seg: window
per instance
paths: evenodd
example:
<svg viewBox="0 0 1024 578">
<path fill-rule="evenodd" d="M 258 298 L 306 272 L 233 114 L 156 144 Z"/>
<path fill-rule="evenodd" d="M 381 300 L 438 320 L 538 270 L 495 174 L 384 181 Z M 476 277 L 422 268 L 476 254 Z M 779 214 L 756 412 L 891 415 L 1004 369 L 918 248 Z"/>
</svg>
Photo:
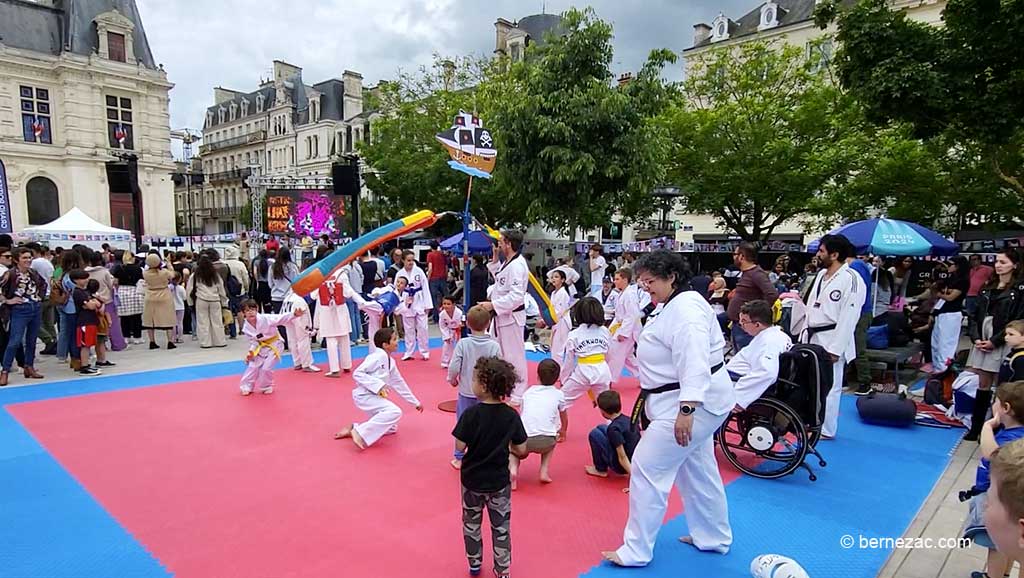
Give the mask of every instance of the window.
<svg viewBox="0 0 1024 578">
<path fill-rule="evenodd" d="M 234 227 L 233 222 L 229 221 L 218 221 L 219 234 L 226 235 L 234 233 Z"/>
<path fill-rule="evenodd" d="M 347 126 L 346 127 L 345 146 L 344 148 L 345 152 L 351 152 L 352 150 L 353 137 L 353 133 L 351 125 Z"/>
<path fill-rule="evenodd" d="M 134 150 L 133 137 L 133 127 L 132 104 L 131 99 L 107 95 L 106 100 L 106 115 L 108 123 L 108 138 L 110 147 Z"/>
<path fill-rule="evenodd" d="M 20 102 L 23 126 L 23 137 L 26 142 L 52 144 L 52 130 L 51 121 L 52 112 L 48 89 L 36 88 L 28 86 L 20 86 Z"/>
<path fill-rule="evenodd" d="M 218 109 L 218 121 L 219 123 L 223 123 L 225 122 L 225 118 L 226 110 L 222 107 Z"/>
<path fill-rule="evenodd" d="M 247 117 L 249 106 L 249 102 L 247 99 L 243 98 L 241 102 L 240 111 L 240 117 L 243 118 Z"/>
<path fill-rule="evenodd" d="M 126 62 L 125 35 L 112 32 L 107 33 L 109 59 L 120 62 Z"/>
<path fill-rule="evenodd" d="M 264 103 L 264 96 L 260 93 L 256 98 L 256 113 L 263 113 Z"/>
<path fill-rule="evenodd" d="M 829 66 L 833 56 L 834 46 L 831 38 L 826 38 L 822 40 L 815 40 L 809 41 L 806 45 L 806 49 L 808 64 L 812 72 L 819 72 Z"/>
<path fill-rule="evenodd" d="M 363 132 L 364 141 L 368 146 L 371 141 L 371 126 L 369 120 L 367 120 Z"/>
<path fill-rule="evenodd" d="M 208 111 L 206 117 L 206 127 L 208 127 L 212 126 L 213 122 L 213 113 Z"/>
<path fill-rule="evenodd" d="M 230 111 L 229 115 L 230 121 L 235 121 L 237 116 L 237 112 L 238 108 L 236 104 L 232 103 L 230 106 Z"/>
<path fill-rule="evenodd" d="M 289 147 L 290 157 L 291 162 L 289 166 L 295 165 L 296 164 L 294 147 Z"/>
<path fill-rule="evenodd" d="M 273 170 L 273 166 L 272 161 L 273 158 L 272 151 L 268 150 L 266 153 L 266 155 L 267 163 L 266 161 L 268 171 L 269 170 Z"/>
<path fill-rule="evenodd" d="M 50 179 L 43 177 L 34 177 L 27 182 L 26 193 L 28 213 L 28 221 L 30 225 L 41 225 L 46 224 L 60 217 L 58 190 L 55 184 Z"/>
</svg>

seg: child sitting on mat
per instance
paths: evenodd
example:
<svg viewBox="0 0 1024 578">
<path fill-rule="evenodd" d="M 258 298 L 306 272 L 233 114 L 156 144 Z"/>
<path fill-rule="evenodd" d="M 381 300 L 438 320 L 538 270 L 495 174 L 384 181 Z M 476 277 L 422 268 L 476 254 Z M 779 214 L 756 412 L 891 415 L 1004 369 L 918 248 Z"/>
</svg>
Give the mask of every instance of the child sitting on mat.
<svg viewBox="0 0 1024 578">
<path fill-rule="evenodd" d="M 470 574 L 479 575 L 483 560 L 482 528 L 484 507 L 488 510 L 492 536 L 495 577 L 507 578 L 511 559 L 510 515 L 511 507 L 511 484 L 509 466 L 509 452 L 522 459 L 527 456 L 527 437 L 520 415 L 504 402 L 512 393 L 518 378 L 514 366 L 498 357 L 485 357 L 478 360 L 474 367 L 473 390 L 480 403 L 465 411 L 452 432 L 458 449 L 466 452 L 460 472 L 461 479 L 463 532 Z"/>
<path fill-rule="evenodd" d="M 457 420 L 462 417 L 464 412 L 479 402 L 474 392 L 473 381 L 474 369 L 478 360 L 484 357 L 499 357 L 501 353 L 499 344 L 487 331 L 492 318 L 490 312 L 480 306 L 474 306 L 468 311 L 467 322 L 472 334 L 467 338 L 460 340 L 455 346 L 448 370 L 447 381 L 454 387 L 458 387 L 456 414 Z M 456 469 L 461 469 L 464 452 L 456 447 L 451 465 Z"/>
<path fill-rule="evenodd" d="M 589 442 L 592 455 L 593 465 L 584 466 L 586 473 L 593 476 L 608 477 L 608 470 L 624 475 L 629 475 L 631 471 L 631 461 L 633 453 L 640 439 L 640 434 L 631 424 L 629 418 L 621 413 L 621 399 L 618 392 L 611 390 L 598 394 L 597 404 L 603 418 L 609 420 L 609 424 L 596 426 L 589 434 Z"/>
<path fill-rule="evenodd" d="M 246 368 L 242 376 L 240 386 L 242 396 L 249 396 L 256 387 L 264 394 L 273 394 L 273 370 L 280 358 L 282 345 L 279 333 L 276 328 L 304 315 L 306 311 L 299 309 L 293 313 L 271 314 L 258 314 L 259 305 L 252 298 L 241 302 L 241 311 L 244 318 L 243 333 L 250 341 L 250 346 L 245 358 Z"/>
<path fill-rule="evenodd" d="M 542 484 L 552 482 L 549 472 L 550 463 L 559 436 L 567 422 L 564 395 L 555 385 L 561 371 L 558 363 L 550 359 L 545 359 L 538 364 L 537 373 L 540 383 L 527 389 L 523 397 L 521 418 L 528 437 L 527 442 L 527 452 L 540 454 L 541 458 L 539 477 Z M 516 491 L 520 459 L 512 455 L 510 462 L 511 488 Z"/>
<path fill-rule="evenodd" d="M 353 374 L 355 385 L 352 395 L 355 406 L 368 414 L 370 420 L 357 424 L 353 423 L 345 427 L 335 435 L 335 439 L 351 438 L 356 447 L 362 450 L 372 445 L 386 434 L 397 433 L 397 426 L 402 416 L 402 411 L 396 404 L 388 399 L 391 391 L 395 391 L 419 412 L 423 411 L 422 405 L 407 385 L 391 355 L 398 347 L 397 333 L 391 328 L 378 329 L 373 338 L 376 349 L 366 357 Z"/>
<path fill-rule="evenodd" d="M 984 525 L 985 510 L 987 506 L 987 492 L 991 485 L 989 466 L 991 458 L 996 449 L 1005 444 L 1024 437 L 1024 427 L 1019 416 L 1024 416 L 1024 380 L 1000 384 L 996 391 L 996 402 L 992 405 L 993 417 L 984 423 L 980 438 L 980 448 L 982 455 L 977 471 L 975 485 L 970 491 L 971 496 L 968 517 L 963 537 L 972 539 L 978 545 L 988 548 L 987 564 L 985 572 L 973 572 L 971 578 L 982 578 L 989 576 L 997 578 L 1007 573 L 1012 566 L 1012 560 L 997 550 Z"/>
</svg>

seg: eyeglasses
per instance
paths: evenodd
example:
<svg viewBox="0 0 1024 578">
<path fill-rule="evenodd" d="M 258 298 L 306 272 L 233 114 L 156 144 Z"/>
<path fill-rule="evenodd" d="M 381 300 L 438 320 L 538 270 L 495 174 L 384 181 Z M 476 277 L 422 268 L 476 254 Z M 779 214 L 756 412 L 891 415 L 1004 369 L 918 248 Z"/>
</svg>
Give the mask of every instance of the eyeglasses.
<svg viewBox="0 0 1024 578">
<path fill-rule="evenodd" d="M 12 258 L 13 256 L 13 255 L 9 253 L 6 253 L 1 255 L 0 254 L 0 258 Z"/>
</svg>

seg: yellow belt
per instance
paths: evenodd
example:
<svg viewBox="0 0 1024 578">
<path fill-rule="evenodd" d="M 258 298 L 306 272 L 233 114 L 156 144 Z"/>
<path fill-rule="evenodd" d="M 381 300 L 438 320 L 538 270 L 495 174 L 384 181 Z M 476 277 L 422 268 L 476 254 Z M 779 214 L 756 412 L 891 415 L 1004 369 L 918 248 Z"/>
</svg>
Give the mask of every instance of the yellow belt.
<svg viewBox="0 0 1024 578">
<path fill-rule="evenodd" d="M 605 362 L 605 354 L 594 354 L 592 355 L 584 356 L 577 359 L 578 363 L 583 364 L 597 364 Z"/>
<path fill-rule="evenodd" d="M 619 328 L 621 327 L 621 322 L 614 322 L 616 323 L 612 323 L 609 329 L 610 334 L 614 336 Z"/>
<path fill-rule="evenodd" d="M 250 354 L 255 357 L 265 348 L 268 349 L 279 359 L 281 358 L 281 353 L 274 345 L 278 340 L 277 336 L 259 341 L 255 349 L 250 350 Z"/>
</svg>

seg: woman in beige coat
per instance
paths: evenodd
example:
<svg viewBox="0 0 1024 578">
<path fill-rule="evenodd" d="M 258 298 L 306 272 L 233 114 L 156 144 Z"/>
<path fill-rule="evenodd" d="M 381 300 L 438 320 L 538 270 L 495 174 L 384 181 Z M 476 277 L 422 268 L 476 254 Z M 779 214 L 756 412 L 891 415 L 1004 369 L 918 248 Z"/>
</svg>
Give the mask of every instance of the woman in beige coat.
<svg viewBox="0 0 1024 578">
<path fill-rule="evenodd" d="M 189 304 L 194 305 L 196 312 L 196 327 L 201 348 L 222 347 L 227 345 L 225 335 L 222 310 L 228 307 L 228 297 L 222 280 L 209 257 L 204 254 L 199 260 L 194 274 L 190 276 L 186 288 L 186 292 Z"/>
<path fill-rule="evenodd" d="M 159 255 L 149 254 L 146 258 L 147 269 L 143 273 L 143 280 L 146 286 L 144 300 L 142 321 L 143 327 L 147 329 L 151 349 L 158 349 L 155 336 L 156 329 L 166 331 L 168 349 L 176 349 L 173 340 L 173 332 L 177 321 L 174 309 L 173 298 L 168 287 L 174 276 L 173 270 L 163 268 Z"/>
</svg>

